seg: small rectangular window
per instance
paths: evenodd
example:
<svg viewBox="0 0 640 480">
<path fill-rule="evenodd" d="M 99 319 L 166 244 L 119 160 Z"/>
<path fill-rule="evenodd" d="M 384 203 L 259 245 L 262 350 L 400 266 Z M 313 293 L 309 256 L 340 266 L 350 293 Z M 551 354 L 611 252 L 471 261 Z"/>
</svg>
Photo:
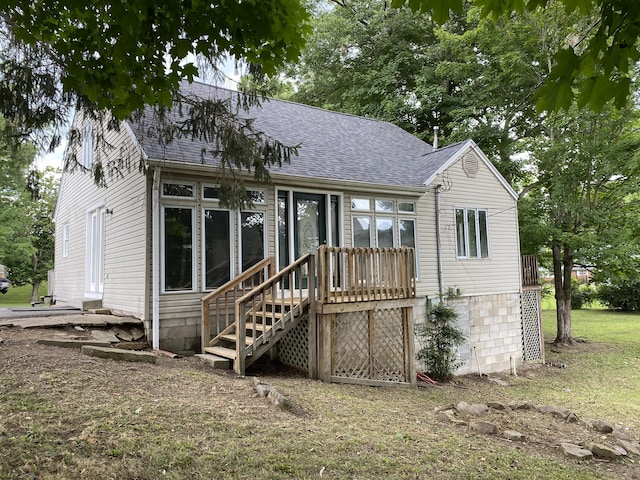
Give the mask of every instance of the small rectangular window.
<svg viewBox="0 0 640 480">
<path fill-rule="evenodd" d="M 203 199 L 210 200 L 219 200 L 219 196 L 220 192 L 218 187 L 210 186 L 203 186 Z"/>
<path fill-rule="evenodd" d="M 416 245 L 415 224 L 415 220 L 409 219 L 399 219 L 400 237 L 400 245 L 404 247 L 410 247 L 415 249 Z"/>
<path fill-rule="evenodd" d="M 221 210 L 205 209 L 203 225 L 204 231 L 204 237 L 205 289 L 211 289 L 219 287 L 225 283 L 230 279 L 232 259 L 231 252 L 231 246 L 232 236 L 230 226 L 230 211 Z"/>
<path fill-rule="evenodd" d="M 488 214 L 487 210 L 478 209 L 455 208 L 457 257 L 462 258 L 489 258 Z"/>
<path fill-rule="evenodd" d="M 363 216 L 353 217 L 353 247 L 363 247 L 367 248 L 371 247 L 371 218 Z"/>
<path fill-rule="evenodd" d="M 375 208 L 376 212 L 393 212 L 394 208 L 393 207 L 393 201 L 389 200 L 376 200 L 375 203 Z"/>
<path fill-rule="evenodd" d="M 369 199 L 357 198 L 353 198 L 351 204 L 351 206 L 352 210 L 369 211 L 371 210 L 371 200 Z"/>
<path fill-rule="evenodd" d="M 241 212 L 240 216 L 241 228 L 241 247 L 242 251 L 241 262 L 241 270 L 244 271 L 259 262 L 265 258 L 265 212 L 247 211 L 249 212 Z"/>
<path fill-rule="evenodd" d="M 163 183 L 162 195 L 165 197 L 192 198 L 194 197 L 194 186 L 191 184 L 164 183 Z"/>
<path fill-rule="evenodd" d="M 266 195 L 264 190 L 247 190 L 247 195 L 251 202 L 255 204 L 265 204 L 266 202 Z"/>
<path fill-rule="evenodd" d="M 415 213 L 415 203 L 413 202 L 398 202 L 398 211 L 402 213 Z"/>
<path fill-rule="evenodd" d="M 66 223 L 63 225 L 62 234 L 62 256 L 66 258 L 69 254 L 69 225 L 70 224 Z"/>
<path fill-rule="evenodd" d="M 92 168 L 93 158 L 93 142 L 92 125 L 91 123 L 87 123 L 84 129 L 82 139 L 82 160 L 84 168 L 88 169 Z"/>
</svg>

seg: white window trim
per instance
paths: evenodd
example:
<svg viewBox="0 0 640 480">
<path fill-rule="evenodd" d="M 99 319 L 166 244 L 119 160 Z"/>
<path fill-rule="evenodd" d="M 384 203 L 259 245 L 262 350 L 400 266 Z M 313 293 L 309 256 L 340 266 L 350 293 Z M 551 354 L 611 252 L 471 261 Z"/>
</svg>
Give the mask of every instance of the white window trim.
<svg viewBox="0 0 640 480">
<path fill-rule="evenodd" d="M 233 279 L 236 275 L 235 273 L 236 265 L 234 261 L 234 246 L 235 238 L 233 237 L 234 229 L 233 223 L 235 216 L 232 211 L 228 209 L 218 208 L 211 206 L 203 206 L 201 209 L 201 236 L 202 240 L 201 245 L 201 259 L 202 292 L 209 292 L 215 290 L 206 286 L 206 242 L 205 219 L 205 210 L 223 211 L 229 213 L 229 219 L 230 249 L 229 253 L 230 255 L 230 278 Z"/>
<path fill-rule="evenodd" d="M 197 265 L 196 238 L 197 234 L 196 215 L 196 207 L 192 205 L 187 206 L 181 205 L 170 204 L 161 206 L 161 243 L 160 247 L 161 259 L 161 293 L 166 294 L 182 294 L 186 292 L 194 292 L 198 290 L 197 279 Z M 165 240 L 165 212 L 167 208 L 191 209 L 192 218 L 192 288 L 183 290 L 173 290 L 167 291 L 165 283 L 166 279 L 166 274 L 165 253 L 166 249 Z"/>
<path fill-rule="evenodd" d="M 161 198 L 165 199 L 180 200 L 194 200 L 196 195 L 196 188 L 195 183 L 191 182 L 171 181 L 162 181 L 161 188 L 160 187 Z M 184 196 L 168 195 L 164 194 L 164 186 L 167 185 L 172 185 L 170 184 L 190 186 L 192 187 L 192 196 Z"/>
<path fill-rule="evenodd" d="M 65 258 L 69 256 L 69 223 L 65 222 L 62 227 L 62 257 Z"/>
<path fill-rule="evenodd" d="M 205 193 L 205 188 L 210 188 L 219 189 L 219 185 L 215 184 L 202 184 L 201 187 L 201 197 L 203 202 L 206 202 L 214 204 L 219 204 L 220 202 L 219 198 L 214 198 L 206 197 L 204 191 Z"/>
<path fill-rule="evenodd" d="M 458 207 L 454 207 L 454 219 L 456 242 L 456 258 L 459 259 L 482 260 L 491 258 L 490 232 L 489 217 L 489 213 L 488 209 L 484 208 Z M 476 243 L 479 255 L 471 257 L 470 250 L 468 215 L 468 211 L 475 211 L 475 221 Z M 462 256 L 458 255 L 458 247 L 457 222 L 456 213 L 459 209 L 463 211 L 463 229 L 466 255 Z M 484 211 L 486 215 L 487 256 L 482 258 L 481 245 L 481 241 L 479 215 L 480 211 Z"/>
<path fill-rule="evenodd" d="M 105 202 L 103 201 L 88 208 L 86 212 L 86 229 L 85 240 L 86 244 L 85 257 L 85 292 L 84 296 L 88 298 L 102 298 L 104 286 L 104 254 L 106 230 L 105 225 Z M 92 261 L 94 260 L 95 246 L 92 240 L 92 220 L 94 215 L 98 220 L 96 224 L 99 236 L 98 241 L 98 250 L 97 255 L 100 262 L 98 273 L 98 282 L 94 284 L 91 277 L 92 269 Z"/>
<path fill-rule="evenodd" d="M 82 146 L 82 163 L 84 167 L 88 169 L 92 168 L 93 162 L 93 130 L 91 122 L 87 122 L 85 126 L 83 131 Z"/>
</svg>

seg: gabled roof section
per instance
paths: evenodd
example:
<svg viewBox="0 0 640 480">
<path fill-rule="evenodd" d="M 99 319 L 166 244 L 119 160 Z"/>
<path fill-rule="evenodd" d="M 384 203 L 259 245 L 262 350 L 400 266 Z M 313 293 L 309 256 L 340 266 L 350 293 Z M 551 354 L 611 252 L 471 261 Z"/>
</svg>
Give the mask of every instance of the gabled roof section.
<svg viewBox="0 0 640 480">
<path fill-rule="evenodd" d="M 517 201 L 518 195 L 511 186 L 473 140 L 469 139 L 431 152 L 425 156 L 426 162 L 425 164 L 426 168 L 422 173 L 421 178 L 426 178 L 423 185 L 427 186 L 431 184 L 436 177 L 447 169 L 467 152 L 472 149 L 478 157 L 494 175 L 512 197 Z"/>
<path fill-rule="evenodd" d="M 432 146 L 391 123 L 340 113 L 277 99 L 270 99 L 246 113 L 241 112 L 242 116 L 254 119 L 254 128 L 289 146 L 300 145 L 297 156 L 293 156 L 290 164 L 269 168 L 274 179 L 280 176 L 320 179 L 329 181 L 421 189 L 425 188 L 431 176 L 442 169 L 458 151 L 457 146 L 445 147 L 434 151 Z M 152 161 L 172 161 L 215 166 L 215 160 L 210 156 L 202 157 L 202 149 L 213 147 L 200 141 L 183 138 L 177 139 L 164 146 L 147 133 L 153 130 L 153 115 L 149 112 L 141 120 L 130 125 L 133 133 L 143 151 Z M 199 83 L 184 84 L 182 88 L 183 93 L 203 98 L 228 98 L 236 92 Z M 173 122 L 182 120 L 175 108 L 171 114 Z"/>
</svg>

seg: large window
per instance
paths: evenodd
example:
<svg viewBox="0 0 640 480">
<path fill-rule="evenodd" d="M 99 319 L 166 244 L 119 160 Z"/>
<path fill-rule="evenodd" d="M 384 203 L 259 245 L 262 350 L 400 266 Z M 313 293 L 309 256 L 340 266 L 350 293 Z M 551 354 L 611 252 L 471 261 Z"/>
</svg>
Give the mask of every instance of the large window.
<svg viewBox="0 0 640 480">
<path fill-rule="evenodd" d="M 164 291 L 181 291 L 194 289 L 194 250 L 193 246 L 194 240 L 194 209 L 190 207 L 164 207 L 163 221 L 164 233 Z"/>
<path fill-rule="evenodd" d="M 205 209 L 203 218 L 204 240 L 204 288 L 208 290 L 216 288 L 229 281 L 231 277 L 232 255 L 230 216 L 230 212 L 225 210 Z"/>
<path fill-rule="evenodd" d="M 456 239 L 457 257 L 462 258 L 489 258 L 488 213 L 486 209 L 455 208 L 456 234 Z"/>
<path fill-rule="evenodd" d="M 240 213 L 241 256 L 241 271 L 248 269 L 265 258 L 265 213 L 260 211 L 245 211 Z"/>
</svg>

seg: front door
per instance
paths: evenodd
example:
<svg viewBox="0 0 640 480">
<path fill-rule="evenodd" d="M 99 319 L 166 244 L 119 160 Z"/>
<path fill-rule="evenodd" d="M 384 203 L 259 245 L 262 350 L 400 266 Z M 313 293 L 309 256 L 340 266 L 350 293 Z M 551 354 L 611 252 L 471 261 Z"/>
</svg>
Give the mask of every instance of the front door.
<svg viewBox="0 0 640 480">
<path fill-rule="evenodd" d="M 322 244 L 327 243 L 326 232 L 326 195 L 294 192 L 293 196 L 294 210 L 294 240 L 295 260 L 307 254 L 316 254 L 317 248 Z M 308 284 L 308 278 L 304 273 L 301 279 L 301 288 L 307 288 Z"/>
</svg>

